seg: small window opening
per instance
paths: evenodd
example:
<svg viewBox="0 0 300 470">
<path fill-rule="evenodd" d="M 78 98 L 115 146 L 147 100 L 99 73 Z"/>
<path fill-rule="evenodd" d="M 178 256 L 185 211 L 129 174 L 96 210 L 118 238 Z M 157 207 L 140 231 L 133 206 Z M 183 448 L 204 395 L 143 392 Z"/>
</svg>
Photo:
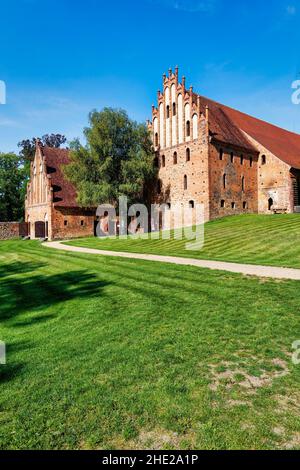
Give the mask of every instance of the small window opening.
<svg viewBox="0 0 300 470">
<path fill-rule="evenodd" d="M 190 121 L 187 121 L 186 124 L 186 136 L 189 137 L 190 137 L 191 130 Z"/>
<path fill-rule="evenodd" d="M 173 157 L 173 164 L 176 165 L 178 161 L 178 159 L 177 152 L 174 152 Z"/>
<path fill-rule="evenodd" d="M 186 150 L 186 161 L 189 162 L 190 160 L 191 155 L 190 150 L 188 147 Z"/>
<path fill-rule="evenodd" d="M 161 194 L 162 190 L 162 184 L 161 180 L 158 180 L 157 183 L 157 193 L 160 194 Z"/>
<path fill-rule="evenodd" d="M 188 187 L 187 182 L 187 175 L 185 175 L 184 178 L 184 190 L 187 190 L 187 185 Z"/>
<path fill-rule="evenodd" d="M 221 200 L 221 208 L 225 208 L 225 200 Z"/>
</svg>

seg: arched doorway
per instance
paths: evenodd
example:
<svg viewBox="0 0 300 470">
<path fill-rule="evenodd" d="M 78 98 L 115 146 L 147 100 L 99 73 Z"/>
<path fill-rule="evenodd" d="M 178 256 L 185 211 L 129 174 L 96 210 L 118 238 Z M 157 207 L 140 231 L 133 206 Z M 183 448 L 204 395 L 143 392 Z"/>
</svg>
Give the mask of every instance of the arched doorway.
<svg viewBox="0 0 300 470">
<path fill-rule="evenodd" d="M 35 237 L 36 239 L 41 238 L 45 238 L 45 233 L 46 235 L 45 228 L 45 222 L 43 221 L 38 221 L 36 222 L 35 223 Z"/>
<path fill-rule="evenodd" d="M 273 208 L 274 203 L 272 198 L 269 198 L 268 201 L 268 209 L 270 212 Z"/>
</svg>

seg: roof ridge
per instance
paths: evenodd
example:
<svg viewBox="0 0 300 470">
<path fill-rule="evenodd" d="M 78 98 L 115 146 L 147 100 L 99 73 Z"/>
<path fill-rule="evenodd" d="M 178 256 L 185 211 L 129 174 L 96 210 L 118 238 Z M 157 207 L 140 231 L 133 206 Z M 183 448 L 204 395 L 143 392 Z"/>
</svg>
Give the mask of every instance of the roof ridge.
<svg viewBox="0 0 300 470">
<path fill-rule="evenodd" d="M 203 95 L 198 94 L 199 97 L 216 105 L 221 108 L 224 108 L 233 111 L 242 115 L 248 118 L 250 118 L 265 124 L 267 124 L 279 130 L 284 131 L 300 138 L 300 134 L 296 132 L 290 130 L 268 121 L 260 118 L 258 118 L 250 114 L 246 113 L 228 105 L 223 104 L 217 101 L 210 98 L 208 98 Z"/>
</svg>

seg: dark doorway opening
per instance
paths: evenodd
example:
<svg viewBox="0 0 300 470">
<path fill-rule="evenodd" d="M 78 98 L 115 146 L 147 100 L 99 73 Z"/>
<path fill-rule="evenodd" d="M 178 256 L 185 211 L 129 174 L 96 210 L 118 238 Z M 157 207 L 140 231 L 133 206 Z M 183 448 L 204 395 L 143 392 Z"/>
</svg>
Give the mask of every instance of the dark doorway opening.
<svg viewBox="0 0 300 470">
<path fill-rule="evenodd" d="M 268 209 L 270 212 L 273 208 L 274 203 L 272 198 L 269 198 L 268 201 Z"/>
<path fill-rule="evenodd" d="M 35 222 L 35 238 L 45 238 L 46 236 L 46 226 L 45 222 L 39 221 L 37 222 Z"/>
<path fill-rule="evenodd" d="M 97 234 L 97 228 L 99 223 L 100 225 L 100 221 L 99 220 L 95 220 L 94 223 L 94 235 L 95 237 L 99 236 Z"/>
<path fill-rule="evenodd" d="M 294 202 L 294 206 L 300 206 L 300 177 L 298 177 L 293 179 L 293 190 Z"/>
<path fill-rule="evenodd" d="M 19 233 L 20 237 L 28 237 L 29 233 L 29 224 L 25 222 L 23 222 L 19 224 Z"/>
</svg>

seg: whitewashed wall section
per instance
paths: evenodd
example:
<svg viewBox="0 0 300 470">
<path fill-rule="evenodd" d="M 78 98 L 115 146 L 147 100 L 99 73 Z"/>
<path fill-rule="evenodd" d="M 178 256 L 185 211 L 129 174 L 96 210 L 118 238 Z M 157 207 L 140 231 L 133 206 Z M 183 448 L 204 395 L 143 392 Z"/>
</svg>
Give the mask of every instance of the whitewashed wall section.
<svg viewBox="0 0 300 470">
<path fill-rule="evenodd" d="M 179 94 L 178 97 L 178 134 L 179 144 L 183 143 L 183 99 L 182 94 Z"/>
<path fill-rule="evenodd" d="M 173 146 L 177 145 L 177 127 L 176 123 L 177 117 L 176 115 L 174 116 L 172 116 L 172 144 Z M 173 103 L 176 103 L 176 88 L 174 84 L 173 84 L 171 88 L 171 100 L 172 102 L 171 105 L 173 109 Z"/>
<path fill-rule="evenodd" d="M 166 147 L 170 147 L 171 145 L 170 125 L 170 118 L 166 118 Z M 167 87 L 165 90 L 165 100 L 166 110 L 169 105 L 170 108 L 170 89 Z"/>
<path fill-rule="evenodd" d="M 192 122 L 193 124 L 193 138 L 194 140 L 198 138 L 198 117 L 196 113 L 195 115 L 194 113 Z"/>
<path fill-rule="evenodd" d="M 164 128 L 164 107 L 163 103 L 161 103 L 159 108 L 160 124 L 160 145 L 162 149 L 165 148 Z"/>
</svg>

